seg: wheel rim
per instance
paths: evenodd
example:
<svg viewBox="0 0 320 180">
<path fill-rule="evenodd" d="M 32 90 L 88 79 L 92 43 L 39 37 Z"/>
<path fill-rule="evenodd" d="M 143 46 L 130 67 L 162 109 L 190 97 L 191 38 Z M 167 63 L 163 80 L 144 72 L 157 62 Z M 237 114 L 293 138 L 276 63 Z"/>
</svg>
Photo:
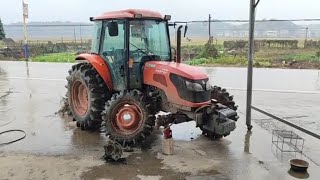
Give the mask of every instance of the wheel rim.
<svg viewBox="0 0 320 180">
<path fill-rule="evenodd" d="M 85 85 L 80 81 L 75 81 L 72 87 L 72 101 L 74 109 L 77 114 L 81 116 L 85 115 L 88 109 L 89 104 L 88 101 L 88 91 Z"/>
<path fill-rule="evenodd" d="M 141 128 L 142 124 L 143 114 L 141 109 L 137 104 L 130 102 L 122 102 L 117 105 L 113 110 L 111 123 L 114 129 L 119 133 L 123 135 L 128 135 L 133 134 L 139 130 Z"/>
</svg>

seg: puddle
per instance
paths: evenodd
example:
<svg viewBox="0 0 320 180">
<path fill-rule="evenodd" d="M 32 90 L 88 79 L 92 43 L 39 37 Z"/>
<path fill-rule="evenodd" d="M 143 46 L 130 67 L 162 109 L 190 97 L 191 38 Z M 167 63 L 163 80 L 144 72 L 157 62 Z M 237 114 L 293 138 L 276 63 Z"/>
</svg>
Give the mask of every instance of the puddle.
<svg viewBox="0 0 320 180">
<path fill-rule="evenodd" d="M 127 164 L 122 164 L 124 163 L 118 164 L 108 163 L 98 166 L 93 167 L 89 170 L 85 172 L 81 175 L 81 179 L 89 180 L 94 179 L 101 179 L 107 177 L 111 179 L 140 179 L 139 176 L 149 176 L 153 177 L 154 176 L 158 177 L 159 176 L 163 178 L 160 178 L 166 180 L 179 179 L 183 179 L 190 174 L 176 172 L 172 170 L 162 168 L 163 166 L 160 159 L 157 159 L 155 154 L 149 151 L 143 151 L 139 154 L 134 153 L 127 157 Z"/>
</svg>

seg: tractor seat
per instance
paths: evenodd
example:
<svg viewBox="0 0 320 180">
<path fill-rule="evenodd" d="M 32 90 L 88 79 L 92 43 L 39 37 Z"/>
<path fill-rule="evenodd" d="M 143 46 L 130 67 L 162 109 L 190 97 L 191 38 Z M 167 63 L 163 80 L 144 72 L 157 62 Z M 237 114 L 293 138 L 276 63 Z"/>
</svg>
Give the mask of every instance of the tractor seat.
<svg viewBox="0 0 320 180">
<path fill-rule="evenodd" d="M 114 58 L 116 62 L 121 62 L 122 59 L 123 61 L 124 57 L 124 49 L 115 49 L 114 52 Z"/>
</svg>

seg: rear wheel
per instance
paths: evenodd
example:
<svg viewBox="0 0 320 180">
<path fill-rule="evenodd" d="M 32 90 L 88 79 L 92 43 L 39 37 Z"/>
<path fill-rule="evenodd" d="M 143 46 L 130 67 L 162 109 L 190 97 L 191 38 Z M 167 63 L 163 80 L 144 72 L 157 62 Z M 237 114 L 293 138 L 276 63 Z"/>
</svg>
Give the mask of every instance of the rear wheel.
<svg viewBox="0 0 320 180">
<path fill-rule="evenodd" d="M 233 101 L 233 96 L 228 93 L 226 89 L 222 89 L 221 87 L 215 86 L 213 87 L 212 88 L 211 95 L 211 99 L 213 99 L 217 100 L 217 102 L 222 104 L 235 111 L 237 111 L 237 107 L 239 106 L 236 106 L 234 100 Z M 211 132 L 207 131 L 200 127 L 201 131 L 202 129 L 202 134 L 210 138 L 216 139 L 220 139 L 224 136 L 226 136 L 230 134 L 221 135 Z M 229 117 L 229 119 L 236 121 L 237 121 L 239 117 L 236 115 L 232 117 Z"/>
<path fill-rule="evenodd" d="M 152 131 L 155 124 L 155 115 L 147 107 L 151 106 L 147 101 L 145 96 L 140 92 L 136 90 L 126 92 L 122 92 L 118 94 L 114 94 L 111 99 L 111 100 L 106 103 L 105 109 L 102 114 L 105 122 L 106 130 L 107 134 L 111 140 L 115 140 L 124 146 L 129 145 L 134 145 L 142 142 L 146 137 L 150 135 Z"/>
<path fill-rule="evenodd" d="M 84 130 L 94 130 L 100 127 L 102 120 L 101 113 L 104 108 L 104 104 L 109 97 L 109 93 L 108 89 L 100 76 L 94 68 L 88 63 L 80 63 L 73 66 L 71 70 L 69 70 L 69 75 L 67 78 L 68 83 L 67 86 L 68 92 L 67 92 L 70 109 L 74 118 L 77 122 L 77 126 Z"/>
</svg>

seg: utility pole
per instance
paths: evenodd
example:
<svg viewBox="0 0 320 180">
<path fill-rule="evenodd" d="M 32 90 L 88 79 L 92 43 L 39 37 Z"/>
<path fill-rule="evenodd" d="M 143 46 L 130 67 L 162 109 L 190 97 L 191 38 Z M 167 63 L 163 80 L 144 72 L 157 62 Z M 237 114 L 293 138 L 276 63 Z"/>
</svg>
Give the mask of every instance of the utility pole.
<svg viewBox="0 0 320 180">
<path fill-rule="evenodd" d="M 310 28 L 306 27 L 305 30 L 306 30 L 305 37 L 305 42 L 307 42 L 308 38 L 309 31 L 307 30 Z"/>
<path fill-rule="evenodd" d="M 246 117 L 246 121 L 247 129 L 250 131 L 252 128 L 251 120 L 251 116 L 252 96 L 252 88 L 253 70 L 254 50 L 254 34 L 255 18 L 255 14 L 256 8 L 260 1 L 261 0 L 258 0 L 256 3 L 256 0 L 250 0 L 250 4 L 249 21 L 249 43 L 248 62 L 247 81 L 247 98 Z"/>
<path fill-rule="evenodd" d="M 209 41 L 211 37 L 211 14 L 209 14 L 209 22 L 208 20 L 209 24 Z"/>
<path fill-rule="evenodd" d="M 80 23 L 80 35 L 81 47 L 82 49 L 82 28 Z"/>
<path fill-rule="evenodd" d="M 76 31 L 74 26 L 74 40 L 76 44 Z"/>
<path fill-rule="evenodd" d="M 24 55 L 27 62 L 29 58 L 28 42 L 27 25 L 26 27 L 28 15 L 28 3 L 27 5 L 26 0 L 22 0 L 23 12 L 23 25 L 24 41 Z"/>
</svg>

